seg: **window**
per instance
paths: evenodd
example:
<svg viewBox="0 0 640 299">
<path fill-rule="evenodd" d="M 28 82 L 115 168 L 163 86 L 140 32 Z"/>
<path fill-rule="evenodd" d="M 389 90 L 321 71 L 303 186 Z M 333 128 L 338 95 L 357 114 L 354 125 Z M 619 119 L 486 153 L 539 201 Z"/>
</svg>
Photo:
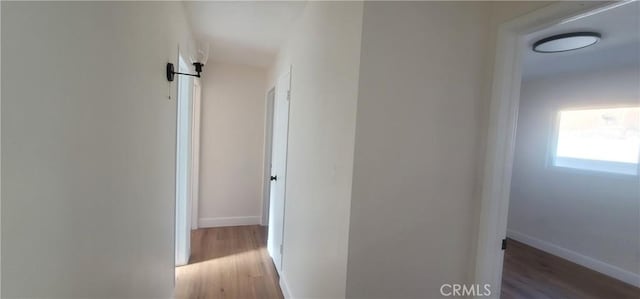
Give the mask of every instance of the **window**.
<svg viewBox="0 0 640 299">
<path fill-rule="evenodd" d="M 554 166 L 586 170 L 633 175 L 638 175 L 638 162 L 640 154 L 640 107 L 629 107 L 627 108 L 616 108 L 560 111 L 557 135 L 557 142 L 553 159 Z"/>
</svg>

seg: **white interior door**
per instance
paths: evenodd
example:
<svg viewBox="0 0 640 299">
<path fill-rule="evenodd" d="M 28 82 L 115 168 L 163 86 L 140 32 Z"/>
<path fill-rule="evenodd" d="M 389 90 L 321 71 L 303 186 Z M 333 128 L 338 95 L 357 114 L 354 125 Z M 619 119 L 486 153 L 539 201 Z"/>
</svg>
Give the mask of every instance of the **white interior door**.
<svg viewBox="0 0 640 299">
<path fill-rule="evenodd" d="M 268 239 L 268 250 L 274 262 L 276 269 L 281 272 L 282 264 L 283 232 L 285 213 L 285 197 L 286 175 L 288 132 L 290 89 L 290 70 L 277 80 L 275 91 L 272 151 L 271 183 L 269 216 Z"/>
</svg>

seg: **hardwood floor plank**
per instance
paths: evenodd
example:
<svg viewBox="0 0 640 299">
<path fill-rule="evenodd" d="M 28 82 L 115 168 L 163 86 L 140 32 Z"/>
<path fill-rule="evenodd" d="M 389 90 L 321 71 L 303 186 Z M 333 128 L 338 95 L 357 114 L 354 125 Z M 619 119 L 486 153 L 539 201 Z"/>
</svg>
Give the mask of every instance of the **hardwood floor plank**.
<svg viewBox="0 0 640 299">
<path fill-rule="evenodd" d="M 233 299 L 270 298 L 278 299 L 283 298 L 279 285 L 279 278 L 272 261 L 266 249 L 266 228 L 261 226 L 247 226 L 200 229 L 193 231 L 191 237 L 191 256 L 189 264 L 176 268 L 176 284 L 175 297 L 181 299 L 206 299 L 229 298 Z"/>
<path fill-rule="evenodd" d="M 509 239 L 504 261 L 501 299 L 523 299 L 527 298 L 544 299 L 557 299 L 561 298 L 572 299 L 636 299 L 640 298 L 640 289 L 569 261 L 547 253 L 511 239 Z"/>
</svg>

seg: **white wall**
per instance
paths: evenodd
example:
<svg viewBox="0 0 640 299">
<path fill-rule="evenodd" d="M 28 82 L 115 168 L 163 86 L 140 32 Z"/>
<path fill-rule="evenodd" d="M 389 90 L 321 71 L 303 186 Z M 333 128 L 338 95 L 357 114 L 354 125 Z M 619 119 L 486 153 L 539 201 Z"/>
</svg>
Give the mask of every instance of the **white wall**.
<svg viewBox="0 0 640 299">
<path fill-rule="evenodd" d="M 483 79 L 489 31 L 489 5 L 485 3 L 435 2 L 365 3 L 358 109 L 347 288 L 347 298 L 436 298 L 442 283 L 469 282 L 474 252 L 475 175 L 478 144 L 476 137 L 483 133 L 479 125 L 483 100 Z"/>
<path fill-rule="evenodd" d="M 270 85 L 293 64 L 292 75 L 286 195 L 282 281 L 286 282 L 285 292 L 289 292 L 293 298 L 344 298 L 345 291 L 348 236 L 356 110 L 362 17 L 362 2 L 309 2 L 294 27 L 294 31 L 288 42 L 283 48 L 276 64 L 270 72 Z"/>
<path fill-rule="evenodd" d="M 1 189 L 2 182 L 1 177 L 1 170 L 0 173 L 0 298 L 2 293 L 1 287 L 2 283 L 2 277 L 1 273 L 2 265 L 2 255 L 1 251 L 2 235 L 1 222 L 2 224 L 1 215 L 1 208 L 2 204 L 1 195 L 2 194 Z M 2 5 L 0 5 L 0 30 L 1 32 L 2 16 Z M 1 93 L 0 91 L 0 121 L 1 119 Z M 2 149 L 1 142 L 1 137 L 0 140 L 0 157 L 1 155 L 1 147 Z M 1 136 L 1 124 L 0 126 L 0 138 Z M 1 58 L 0 60 L 0 70 L 1 68 Z M 1 55 L 1 46 L 0 48 L 0 57 Z M 1 158 L 0 160 L 0 169 L 1 167 Z M 1 79 L 1 74 L 0 77 L 0 82 L 2 82 Z"/>
<path fill-rule="evenodd" d="M 557 111 L 562 109 L 624 105 L 640 105 L 640 64 L 637 60 L 624 69 L 603 70 L 578 74 L 565 74 L 524 81 L 522 86 L 508 224 L 509 236 L 538 247 L 543 242 L 604 263 L 621 271 L 619 275 L 626 271 L 640 275 L 640 185 L 637 176 L 616 175 L 576 171 L 553 167 L 547 163 Z M 607 271 L 596 266 L 596 270 Z M 640 276 L 635 279 L 640 282 Z"/>
<path fill-rule="evenodd" d="M 199 225 L 204 227 L 252 224 L 259 224 L 262 211 L 262 198 L 264 158 L 264 147 L 267 69 L 234 64 L 207 64 L 202 80 L 202 106 L 200 186 Z"/>
<path fill-rule="evenodd" d="M 366 3 L 365 23 L 361 25 L 362 4 L 309 3 L 288 45 L 281 51 L 278 62 L 268 75 L 271 83 L 293 63 L 290 142 L 284 246 L 284 291 L 296 298 L 313 297 L 339 298 L 346 297 L 436 297 L 441 282 L 468 281 L 472 277 L 480 200 L 479 193 L 485 144 L 482 137 L 487 133 L 488 103 L 497 26 L 507 20 L 548 4 L 544 2 L 503 2 L 499 4 L 439 3 Z M 353 145 L 351 132 L 356 110 L 358 115 L 357 126 L 355 173 L 351 166 Z M 363 26 L 361 65 L 355 63 L 360 55 L 360 26 Z M 345 257 L 348 239 L 348 272 L 344 273 Z M 350 86 L 360 75 L 359 91 Z M 448 41 L 447 45 L 435 42 L 439 38 Z M 351 220 L 350 234 L 344 233 Z M 351 181 L 354 189 L 351 206 Z"/>
<path fill-rule="evenodd" d="M 471 282 L 473 278 L 479 218 L 482 164 L 484 160 L 490 88 L 497 27 L 503 22 L 548 4 L 544 2 L 501 2 L 491 3 L 475 2 L 366 2 L 364 12 L 359 96 L 358 104 L 347 284 L 347 298 L 438 298 L 441 284 Z"/>
<path fill-rule="evenodd" d="M 190 34 L 179 3 L 88 3 L 2 2 L 2 298 L 171 298 L 174 279 L 174 213 L 176 101 L 167 97 L 176 95 L 175 84 L 166 82 L 164 69 L 166 61 L 176 62 L 178 42 L 185 44 Z"/>
</svg>

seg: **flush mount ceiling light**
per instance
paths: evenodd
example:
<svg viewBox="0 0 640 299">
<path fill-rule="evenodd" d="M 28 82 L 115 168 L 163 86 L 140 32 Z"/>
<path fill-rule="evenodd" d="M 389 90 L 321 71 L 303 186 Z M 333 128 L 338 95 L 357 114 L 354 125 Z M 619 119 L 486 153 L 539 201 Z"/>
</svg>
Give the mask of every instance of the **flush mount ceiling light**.
<svg viewBox="0 0 640 299">
<path fill-rule="evenodd" d="M 592 45 L 596 43 L 600 40 L 601 36 L 599 33 L 593 32 L 576 32 L 572 33 L 559 34 L 542 39 L 534 43 L 533 47 L 533 51 L 541 53 L 552 53 L 569 51 L 584 48 Z"/>
</svg>

